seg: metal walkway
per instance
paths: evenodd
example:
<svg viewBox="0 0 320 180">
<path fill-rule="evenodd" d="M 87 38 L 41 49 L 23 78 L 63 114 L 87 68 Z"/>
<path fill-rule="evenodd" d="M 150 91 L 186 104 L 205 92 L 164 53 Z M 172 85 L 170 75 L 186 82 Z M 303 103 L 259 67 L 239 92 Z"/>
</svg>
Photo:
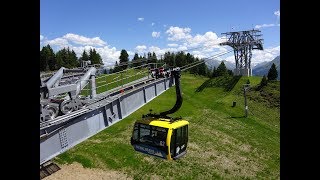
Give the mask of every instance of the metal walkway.
<svg viewBox="0 0 320 180">
<path fill-rule="evenodd" d="M 81 109 L 45 122 L 40 123 L 40 165 L 41 165 L 85 140 L 103 130 L 122 120 L 153 99 L 174 85 L 174 81 L 173 77 L 157 79 L 150 79 L 145 77 L 135 81 L 97 95 L 88 105 Z M 124 90 L 123 92 L 118 91 L 120 88 Z"/>
</svg>

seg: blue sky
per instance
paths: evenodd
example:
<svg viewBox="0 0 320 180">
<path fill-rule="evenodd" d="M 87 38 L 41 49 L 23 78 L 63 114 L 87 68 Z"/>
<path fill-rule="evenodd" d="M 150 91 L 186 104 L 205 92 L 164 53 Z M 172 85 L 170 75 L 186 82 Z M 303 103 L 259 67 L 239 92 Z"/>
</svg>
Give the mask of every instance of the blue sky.
<svg viewBox="0 0 320 180">
<path fill-rule="evenodd" d="M 141 54 L 154 51 L 159 57 L 167 51 L 175 51 L 184 50 L 201 58 L 210 56 L 231 49 L 230 47 L 216 45 L 220 42 L 224 42 L 221 33 L 232 31 L 238 31 L 247 30 L 255 28 L 260 30 L 263 35 L 265 51 L 253 51 L 252 65 L 265 61 L 269 61 L 280 54 L 280 0 L 214 0 L 163 0 L 159 1 L 151 0 L 72 0 L 40 0 L 40 48 L 45 45 L 50 44 L 53 48 L 56 51 L 64 47 L 69 47 L 75 51 L 79 57 L 82 52 L 91 48 L 95 48 L 101 55 L 105 64 L 108 65 L 114 64 L 118 58 L 122 49 L 126 49 L 132 59 L 135 52 Z M 230 53 L 220 58 L 220 60 L 225 59 L 234 63 L 233 53 Z"/>
</svg>

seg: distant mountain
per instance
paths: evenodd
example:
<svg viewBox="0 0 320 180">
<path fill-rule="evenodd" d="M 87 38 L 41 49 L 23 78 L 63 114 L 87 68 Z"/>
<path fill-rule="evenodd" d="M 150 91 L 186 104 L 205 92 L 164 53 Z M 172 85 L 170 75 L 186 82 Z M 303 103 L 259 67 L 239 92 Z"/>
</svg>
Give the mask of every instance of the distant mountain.
<svg viewBox="0 0 320 180">
<path fill-rule="evenodd" d="M 270 62 L 271 61 L 266 61 L 259 63 L 254 66 L 252 66 L 254 70 L 256 68 L 262 67 Z"/>
<path fill-rule="evenodd" d="M 268 72 L 272 65 L 273 62 L 276 65 L 278 73 L 278 79 L 280 79 L 280 55 L 278 56 L 274 59 L 271 61 L 267 62 L 263 62 L 258 64 L 254 67 L 253 66 L 252 74 L 255 76 L 261 76 L 266 75 L 267 77 Z"/>
<path fill-rule="evenodd" d="M 217 60 L 211 60 L 206 63 L 209 69 L 216 67 L 217 68 L 221 63 L 221 61 Z M 235 64 L 228 61 L 223 60 L 223 61 L 227 68 L 228 69 L 233 71 L 234 67 L 235 69 Z"/>
</svg>

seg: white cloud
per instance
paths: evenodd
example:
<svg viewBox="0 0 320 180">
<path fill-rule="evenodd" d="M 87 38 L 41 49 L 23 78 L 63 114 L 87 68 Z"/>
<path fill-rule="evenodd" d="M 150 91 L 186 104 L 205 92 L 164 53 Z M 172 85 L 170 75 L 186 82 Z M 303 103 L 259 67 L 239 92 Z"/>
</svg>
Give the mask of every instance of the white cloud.
<svg viewBox="0 0 320 180">
<path fill-rule="evenodd" d="M 159 36 L 160 38 L 160 32 L 152 32 L 152 37 L 158 38 Z"/>
<path fill-rule="evenodd" d="M 71 49 L 69 50 L 74 50 L 77 56 L 77 57 L 81 57 L 82 54 L 84 50 L 88 53 L 90 49 L 94 49 L 101 55 L 102 61 L 105 63 L 103 64 L 108 66 L 112 66 L 116 63 L 114 62 L 119 60 L 120 53 L 121 52 L 114 47 L 112 47 L 108 46 L 106 42 L 102 41 L 99 37 L 91 38 L 69 33 L 61 37 L 56 38 L 51 40 L 46 39 L 42 44 L 50 44 L 53 48 L 56 51 L 61 50 L 60 49 L 69 47 Z M 128 54 L 131 53 L 132 52 L 128 52 Z M 41 36 L 40 34 L 40 38 L 41 40 Z"/>
<path fill-rule="evenodd" d="M 141 17 L 136 20 L 140 21 L 144 21 L 144 19 L 145 18 Z"/>
<path fill-rule="evenodd" d="M 186 42 L 187 43 L 177 44 L 168 44 L 168 47 L 166 48 L 161 48 L 156 46 L 152 46 L 148 47 L 144 45 L 140 45 L 135 48 L 138 53 L 138 54 L 143 55 L 143 53 L 151 52 L 155 52 L 157 56 L 158 60 L 159 59 L 166 53 L 164 52 L 172 52 L 176 53 L 180 51 L 184 51 L 186 53 L 190 53 L 196 57 L 201 58 L 211 57 L 220 53 L 221 53 L 229 51 L 224 47 L 220 46 L 213 48 L 204 47 L 203 44 L 198 48 L 190 48 L 188 43 Z M 221 38 L 216 38 L 219 39 Z"/>
<path fill-rule="evenodd" d="M 274 24 L 266 24 L 256 25 L 255 28 L 258 29 L 265 28 L 269 27 L 280 26 L 279 17 L 280 19 L 280 10 L 276 11 L 275 10 L 274 15 L 278 16 L 277 17 L 277 22 Z"/>
<path fill-rule="evenodd" d="M 190 34 L 191 30 L 190 28 L 185 28 L 175 27 L 171 26 L 166 32 L 167 33 L 169 37 L 168 36 L 168 40 L 175 41 L 183 40 L 184 39 L 188 39 L 192 37 Z"/>
<path fill-rule="evenodd" d="M 151 46 L 150 48 L 149 46 L 149 50 L 148 48 L 149 52 L 155 52 L 155 53 L 157 56 L 162 55 L 166 52 L 165 51 L 164 49 L 160 49 L 160 48 L 155 46 Z"/>
<path fill-rule="evenodd" d="M 191 35 L 191 29 L 189 28 L 171 27 L 167 30 L 168 37 L 169 36 L 168 40 L 174 40 L 178 42 L 179 43 L 174 44 L 173 46 L 168 44 L 169 47 L 177 47 L 176 50 L 179 51 L 184 50 L 182 51 L 190 52 L 199 58 L 208 57 L 212 56 L 219 53 L 226 52 L 228 52 L 226 48 L 219 45 L 219 43 L 224 42 L 226 38 L 225 37 L 225 36 L 218 37 L 218 36 L 215 32 L 209 31 L 203 34 L 201 34 Z"/>
<path fill-rule="evenodd" d="M 73 50 L 74 50 L 75 54 L 76 52 L 77 57 L 81 57 L 82 54 L 84 50 L 88 53 L 89 53 L 90 49 L 95 49 L 100 55 L 104 64 L 104 65 L 109 66 L 113 66 L 117 60 L 118 61 L 119 61 L 120 51 L 117 51 L 115 47 L 112 47 L 112 48 L 108 46 L 101 47 L 87 46 L 76 46 L 68 45 L 69 48 Z"/>
<path fill-rule="evenodd" d="M 127 51 L 127 52 L 129 56 L 133 56 L 135 53 L 132 51 Z"/>
<path fill-rule="evenodd" d="M 177 49 L 177 51 L 185 51 L 189 49 L 185 46 L 179 46 Z"/>
<path fill-rule="evenodd" d="M 67 47 L 69 44 L 67 40 L 63 38 L 56 38 L 52 40 L 49 40 L 45 41 L 44 45 L 45 44 L 49 44 L 55 46 L 59 46 L 60 48 Z"/>
<path fill-rule="evenodd" d="M 171 51 L 172 52 L 182 51 L 189 52 L 199 58 L 208 57 L 215 55 L 219 53 L 227 52 L 228 50 L 224 47 L 220 46 L 219 43 L 224 42 L 226 38 L 225 37 L 225 36 L 218 37 L 218 36 L 215 32 L 209 31 L 203 34 L 199 34 L 193 35 L 191 33 L 191 29 L 189 28 L 175 27 L 171 26 L 171 27 L 167 29 L 166 33 L 168 36 L 168 40 L 177 42 L 178 43 L 171 44 L 167 44 L 169 48 L 163 48 L 161 52 Z"/>
<path fill-rule="evenodd" d="M 183 45 L 189 48 L 202 48 L 206 50 L 207 51 L 212 51 L 212 49 L 216 48 L 220 48 L 219 42 L 220 43 L 224 41 L 223 37 L 218 37 L 216 33 L 209 31 L 202 35 L 203 34 L 197 34 L 193 37 L 190 33 L 192 29 L 188 28 L 172 27 L 172 26 L 165 32 L 169 35 L 168 40 L 175 41 L 179 41 L 183 43 Z"/>
<path fill-rule="evenodd" d="M 166 44 L 170 47 L 177 47 L 179 45 L 177 44 Z"/>
<path fill-rule="evenodd" d="M 257 29 L 269 27 L 278 26 L 274 24 L 263 24 L 261 25 L 256 25 L 255 28 Z"/>
<path fill-rule="evenodd" d="M 40 35 L 40 40 L 41 42 L 44 38 L 44 36 L 42 35 Z"/>
<path fill-rule="evenodd" d="M 152 21 L 151 26 L 154 26 L 156 24 L 153 22 Z"/>
<path fill-rule="evenodd" d="M 280 46 L 276 46 L 278 47 L 269 48 L 265 49 L 261 51 L 262 50 L 256 50 L 252 51 L 253 56 L 252 57 L 252 61 L 250 61 L 254 64 L 255 64 L 265 61 L 269 61 L 273 60 L 276 56 L 280 55 Z"/>
<path fill-rule="evenodd" d="M 192 51 L 191 54 L 195 57 L 199 58 L 199 59 L 207 57 L 208 56 L 203 55 L 203 53 L 199 51 Z"/>
<path fill-rule="evenodd" d="M 224 59 L 227 61 L 233 63 L 235 63 L 235 60 L 234 55 L 231 55 L 226 58 Z"/>
<path fill-rule="evenodd" d="M 63 38 L 76 44 L 83 45 L 102 46 L 107 44 L 102 40 L 101 41 L 100 37 L 89 38 L 75 34 L 69 33 L 65 35 L 64 34 Z"/>
<path fill-rule="evenodd" d="M 144 51 L 148 48 L 144 45 L 140 45 L 136 46 L 135 50 L 139 52 L 138 53 L 146 52 Z"/>
<path fill-rule="evenodd" d="M 227 48 L 221 46 L 218 48 L 220 52 L 227 52 L 228 51 Z"/>
<path fill-rule="evenodd" d="M 104 65 L 114 65 L 115 63 L 115 61 L 119 61 L 120 52 L 119 50 L 117 51 L 115 47 L 110 48 L 107 46 L 106 46 L 99 48 L 95 48 L 98 53 L 100 54 L 104 63 Z"/>
<path fill-rule="evenodd" d="M 216 33 L 210 31 L 208 32 L 207 32 L 203 35 L 198 34 L 195 36 L 187 40 L 187 43 L 188 41 L 190 47 L 193 47 L 202 46 L 206 48 L 218 48 L 220 47 L 219 43 L 223 42 L 223 39 L 218 37 L 216 34 Z"/>
</svg>

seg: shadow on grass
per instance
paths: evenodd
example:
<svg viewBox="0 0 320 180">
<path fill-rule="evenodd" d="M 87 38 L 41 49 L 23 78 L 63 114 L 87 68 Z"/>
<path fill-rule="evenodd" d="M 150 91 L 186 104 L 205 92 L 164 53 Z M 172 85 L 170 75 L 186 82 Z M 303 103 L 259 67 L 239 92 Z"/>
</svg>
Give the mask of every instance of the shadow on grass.
<svg viewBox="0 0 320 180">
<path fill-rule="evenodd" d="M 197 88 L 196 88 L 195 92 L 200 92 L 204 90 L 204 89 L 208 87 L 212 87 L 211 83 L 212 79 L 213 78 L 211 78 L 207 80 L 201 85 Z"/>
<path fill-rule="evenodd" d="M 229 118 L 248 118 L 244 116 L 244 115 L 242 116 L 232 116 Z"/>
<path fill-rule="evenodd" d="M 233 76 L 229 84 L 227 84 L 226 88 L 225 86 L 225 91 L 231 91 L 238 82 L 240 80 L 241 76 Z"/>
<path fill-rule="evenodd" d="M 241 76 L 223 76 L 219 77 L 211 78 L 206 81 L 197 88 L 196 88 L 195 92 L 199 92 L 203 91 L 205 88 L 212 87 L 220 87 L 224 88 L 225 91 L 231 91 L 238 82 L 240 80 Z"/>
</svg>

